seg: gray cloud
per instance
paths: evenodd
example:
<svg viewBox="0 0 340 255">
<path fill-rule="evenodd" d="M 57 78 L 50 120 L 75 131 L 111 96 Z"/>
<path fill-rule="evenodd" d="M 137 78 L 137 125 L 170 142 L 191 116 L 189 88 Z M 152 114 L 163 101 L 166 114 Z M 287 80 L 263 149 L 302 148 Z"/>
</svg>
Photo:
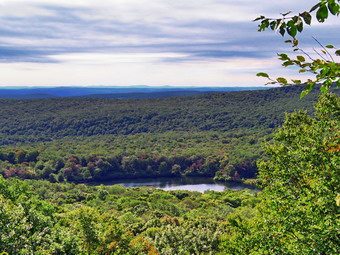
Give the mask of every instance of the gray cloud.
<svg viewBox="0 0 340 255">
<path fill-rule="evenodd" d="M 139 22 L 131 22 L 118 19 L 104 17 L 88 18 L 95 13 L 91 8 L 70 7 L 41 5 L 40 9 L 46 12 L 25 17 L 17 17 L 1 16 L 0 21 L 0 61 L 17 62 L 54 62 L 49 56 L 68 53 L 94 53 L 98 52 L 105 53 L 148 53 L 167 52 L 184 54 L 188 57 L 172 58 L 171 61 L 199 61 L 212 59 L 219 60 L 234 58 L 266 58 L 274 55 L 273 53 L 287 48 L 287 46 L 281 43 L 282 40 L 278 34 L 275 38 L 272 33 L 257 33 L 256 24 L 249 21 L 230 22 L 229 20 L 213 19 L 210 15 L 207 19 L 201 18 L 194 20 L 182 19 L 178 17 L 163 20 L 157 23 L 140 20 Z M 316 28 L 317 34 L 326 37 L 331 35 L 321 29 Z M 309 32 L 302 40 L 309 46 L 313 44 L 308 38 Z M 339 35 L 331 36 L 339 40 Z M 216 1 L 221 5 L 224 1 Z"/>
<path fill-rule="evenodd" d="M 46 63 L 55 63 L 58 61 L 54 60 L 53 60 L 48 57 L 48 51 L 34 49 L 24 48 L 14 48 L 0 47 L 0 62 L 4 62 L 8 63 L 13 62 L 25 62 Z"/>
</svg>

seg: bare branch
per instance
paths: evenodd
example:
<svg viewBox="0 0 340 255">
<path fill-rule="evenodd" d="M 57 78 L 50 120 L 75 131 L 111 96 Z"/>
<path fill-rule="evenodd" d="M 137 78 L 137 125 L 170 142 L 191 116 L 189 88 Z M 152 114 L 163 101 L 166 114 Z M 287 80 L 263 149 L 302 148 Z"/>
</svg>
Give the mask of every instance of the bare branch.
<svg viewBox="0 0 340 255">
<path fill-rule="evenodd" d="M 324 61 L 329 62 L 329 60 L 328 60 L 323 56 L 314 48 L 313 49 L 313 50 L 316 54 L 320 56 L 320 59 L 321 57 Z"/>
<path fill-rule="evenodd" d="M 332 61 L 333 62 L 335 62 L 332 56 L 326 48 L 314 37 L 312 37 L 325 51 L 328 55 Z"/>
</svg>

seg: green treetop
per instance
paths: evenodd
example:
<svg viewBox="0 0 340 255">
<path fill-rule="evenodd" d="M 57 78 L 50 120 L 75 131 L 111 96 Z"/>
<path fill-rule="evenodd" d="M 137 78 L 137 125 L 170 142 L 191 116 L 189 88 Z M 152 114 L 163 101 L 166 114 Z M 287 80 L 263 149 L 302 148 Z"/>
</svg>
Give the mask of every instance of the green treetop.
<svg viewBox="0 0 340 255">
<path fill-rule="evenodd" d="M 305 112 L 298 112 L 287 114 L 284 125 L 276 133 L 273 141 L 265 146 L 266 159 L 259 161 L 259 178 L 263 188 L 261 195 L 263 201 L 259 207 L 259 214 L 249 221 L 240 217 L 230 219 L 231 232 L 224 236 L 223 254 L 292 254 L 314 254 L 323 255 L 340 254 L 340 118 L 340 100 L 338 96 L 327 92 L 334 82 L 339 88 L 339 63 L 335 62 L 328 49 L 336 49 L 331 45 L 326 45 L 322 51 L 324 57 L 320 54 L 321 59 L 311 59 L 308 64 L 303 56 L 297 56 L 295 60 L 285 54 L 279 54 L 284 66 L 294 65 L 301 67 L 300 72 L 308 71 L 314 74 L 315 78 L 307 81 L 307 85 L 301 96 L 307 95 L 317 82 L 322 82 L 321 90 L 323 93 L 315 107 L 316 111 L 315 116 L 311 117 Z M 324 22 L 328 17 L 328 13 L 338 16 L 339 12 L 339 1 L 329 0 L 322 0 L 307 12 L 303 12 L 297 15 L 288 17 L 289 13 L 282 14 L 282 19 L 269 19 L 262 16 L 256 20 L 261 20 L 260 32 L 269 27 L 274 30 L 279 30 L 283 36 L 286 32 L 293 38 L 287 42 L 292 43 L 295 51 L 301 51 L 298 47 L 297 32 L 302 32 L 304 23 L 311 24 L 312 17 L 311 13 L 316 12 L 317 22 Z M 264 72 L 257 75 L 269 78 L 271 83 L 279 83 L 283 85 L 288 85 L 288 81 L 282 77 L 273 80 Z M 302 82 L 293 80 L 294 85 Z M 339 49 L 334 53 L 339 56 Z"/>
</svg>

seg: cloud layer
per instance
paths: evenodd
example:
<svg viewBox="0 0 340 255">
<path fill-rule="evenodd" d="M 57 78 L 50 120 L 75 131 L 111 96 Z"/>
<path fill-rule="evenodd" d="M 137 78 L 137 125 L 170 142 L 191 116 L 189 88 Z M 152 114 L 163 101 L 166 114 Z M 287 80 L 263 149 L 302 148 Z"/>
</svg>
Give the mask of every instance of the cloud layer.
<svg viewBox="0 0 340 255">
<path fill-rule="evenodd" d="M 141 84 L 160 85 L 166 84 L 182 85 L 236 85 L 249 86 L 262 83 L 261 79 L 255 84 L 251 76 L 262 68 L 272 68 L 276 52 L 285 50 L 281 37 L 272 33 L 257 33 L 256 24 L 250 21 L 259 14 L 274 15 L 279 12 L 296 9 L 300 11 L 310 7 L 310 1 L 306 0 L 297 2 L 288 0 L 278 2 L 242 0 L 238 1 L 224 0 L 199 0 L 193 1 L 169 0 L 89 0 L 85 1 L 77 0 L 0 0 L 0 68 L 7 71 L 0 81 L 0 85 L 121 85 Z M 339 35 L 330 33 L 316 26 L 314 30 L 323 39 L 339 42 Z M 313 33 L 306 31 L 307 36 L 304 40 L 306 47 L 312 47 L 309 38 Z M 330 22 L 329 29 L 335 26 Z"/>
</svg>

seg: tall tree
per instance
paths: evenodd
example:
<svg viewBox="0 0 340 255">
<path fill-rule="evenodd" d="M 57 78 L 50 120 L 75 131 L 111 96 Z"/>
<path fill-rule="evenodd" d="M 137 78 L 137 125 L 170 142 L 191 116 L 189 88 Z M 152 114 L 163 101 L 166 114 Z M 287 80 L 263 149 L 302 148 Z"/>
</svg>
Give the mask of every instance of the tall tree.
<svg viewBox="0 0 340 255">
<path fill-rule="evenodd" d="M 309 71 L 315 75 L 315 79 L 308 80 L 304 91 L 301 96 L 307 95 L 317 82 L 322 82 L 321 89 L 323 93 L 315 107 L 316 112 L 314 117 L 308 116 L 306 112 L 297 112 L 286 115 L 285 123 L 276 133 L 272 143 L 265 146 L 266 159 L 259 162 L 259 176 L 263 189 L 261 194 L 263 201 L 259 207 L 259 214 L 248 222 L 240 217 L 231 219 L 230 223 L 233 230 L 224 239 L 224 252 L 230 254 L 340 254 L 340 145 L 340 100 L 338 95 L 327 93 L 334 82 L 339 87 L 339 66 L 327 49 L 336 49 L 331 45 L 326 45 L 320 52 L 326 56 L 320 55 L 321 59 L 312 59 L 307 63 L 304 56 L 297 56 L 295 60 L 286 54 L 279 54 L 284 66 L 294 65 L 300 67 L 300 72 Z M 283 13 L 281 19 L 271 19 L 261 16 L 257 20 L 261 20 L 259 31 L 263 31 L 268 27 L 274 30 L 279 30 L 283 36 L 286 32 L 293 38 L 287 41 L 293 44 L 294 51 L 304 51 L 298 48 L 297 32 L 302 32 L 304 23 L 310 25 L 312 18 L 311 13 L 316 12 L 317 22 L 324 22 L 327 18 L 329 13 L 338 16 L 339 12 L 339 1 L 331 0 L 321 0 L 308 11 L 288 17 L 290 13 Z M 265 72 L 257 75 L 267 77 L 271 83 L 289 84 L 286 78 L 280 77 L 275 80 L 270 78 Z M 293 80 L 292 84 L 300 84 L 301 81 Z M 339 55 L 339 50 L 335 50 L 335 55 Z"/>
</svg>

